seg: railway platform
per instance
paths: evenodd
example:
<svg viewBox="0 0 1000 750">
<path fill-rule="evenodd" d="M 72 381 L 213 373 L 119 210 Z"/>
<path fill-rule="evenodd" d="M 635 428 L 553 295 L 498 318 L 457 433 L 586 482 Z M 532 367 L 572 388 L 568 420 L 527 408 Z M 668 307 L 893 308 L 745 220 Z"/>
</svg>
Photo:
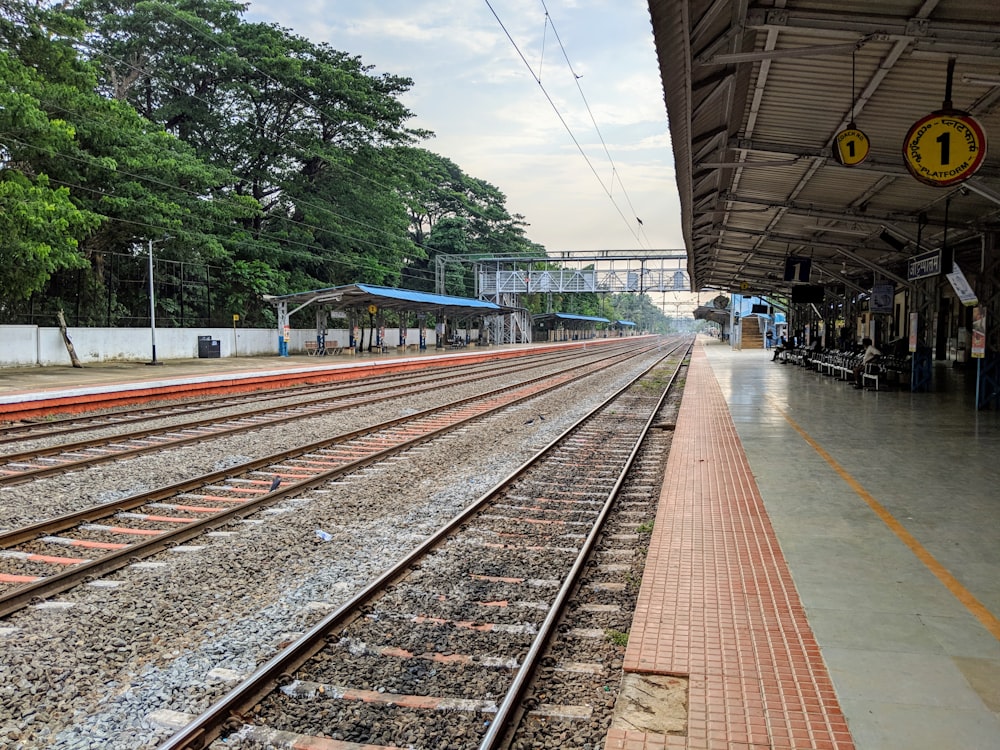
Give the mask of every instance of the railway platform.
<svg viewBox="0 0 1000 750">
<path fill-rule="evenodd" d="M 930 393 L 857 391 L 804 369 L 772 363 L 769 351 L 735 351 L 704 338 L 696 347 L 677 424 L 625 662 L 626 671 L 688 677 L 688 728 L 685 736 L 659 735 L 635 727 L 612 730 L 606 749 L 669 748 L 747 750 L 887 750 L 994 749 L 1000 747 L 1000 509 L 1000 415 L 975 411 L 959 389 Z"/>
<path fill-rule="evenodd" d="M 774 750 L 995 750 L 1000 747 L 1000 534 L 1000 413 L 975 411 L 960 387 L 922 395 L 901 391 L 859 391 L 801 368 L 773 363 L 765 350 L 735 352 L 713 340 L 701 339 L 694 349 L 625 660 L 627 672 L 684 676 L 688 680 L 686 732 L 663 735 L 637 727 L 612 729 L 605 749 Z M 342 372 L 406 361 L 426 366 L 428 356 L 447 358 L 470 354 L 432 351 L 404 359 L 392 355 L 322 360 L 306 356 L 179 361 L 153 368 L 138 364 L 0 371 L 0 405 L 83 396 L 131 388 L 201 387 L 203 383 L 236 383 L 295 372 Z"/>
<path fill-rule="evenodd" d="M 522 350 L 541 351 L 541 347 L 559 347 L 565 344 L 507 345 L 455 350 L 430 348 L 401 355 L 392 352 L 320 357 L 306 355 L 166 360 L 154 367 L 142 362 L 113 362 L 91 363 L 79 368 L 63 366 L 0 368 L 0 421 L 44 417 L 50 414 L 90 410 L 103 406 L 132 404 L 152 400 L 268 389 L 290 384 L 332 381 L 357 377 L 363 373 L 383 374 L 429 366 L 429 359 L 444 364 L 460 359 L 468 363 L 518 355 Z M 601 339 L 610 343 L 617 339 Z"/>
</svg>

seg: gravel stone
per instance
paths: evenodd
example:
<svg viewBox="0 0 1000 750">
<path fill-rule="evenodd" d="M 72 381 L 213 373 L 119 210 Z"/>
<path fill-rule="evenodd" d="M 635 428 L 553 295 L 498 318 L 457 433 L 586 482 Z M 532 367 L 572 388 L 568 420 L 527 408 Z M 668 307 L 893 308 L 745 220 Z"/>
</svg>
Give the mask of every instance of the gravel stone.
<svg viewBox="0 0 1000 750">
<path fill-rule="evenodd" d="M 149 716 L 161 708 L 198 715 L 231 685 L 208 675 L 219 668 L 247 675 L 502 479 L 651 361 L 649 356 L 595 376 L 578 379 L 568 388 L 534 399 L 380 464 L 316 489 L 287 504 L 294 512 L 260 515 L 219 529 L 232 534 L 198 538 L 199 552 L 155 556 L 162 568 L 128 567 L 112 574 L 119 588 L 79 587 L 59 597 L 76 605 L 62 612 L 29 608 L 7 618 L 3 626 L 17 629 L 0 637 L 0 734 L 9 750 L 142 750 L 155 747 L 173 732 L 154 725 Z M 21 525 L 260 457 L 277 447 L 347 431 L 472 392 L 473 386 L 459 386 L 442 395 L 415 398 L 416 403 L 374 405 L 156 454 L 102 465 L 73 474 L 0 489 L 0 528 Z M 473 743 L 486 729 L 467 715 L 442 718 Z M 347 708 L 336 738 L 364 738 L 363 728 L 354 728 Z M 415 678 L 413 673 L 386 674 L 379 687 L 391 691 Z M 489 683 L 489 671 L 473 666 L 468 669 Z M 317 537 L 317 528 L 330 535 L 330 542 Z"/>
</svg>

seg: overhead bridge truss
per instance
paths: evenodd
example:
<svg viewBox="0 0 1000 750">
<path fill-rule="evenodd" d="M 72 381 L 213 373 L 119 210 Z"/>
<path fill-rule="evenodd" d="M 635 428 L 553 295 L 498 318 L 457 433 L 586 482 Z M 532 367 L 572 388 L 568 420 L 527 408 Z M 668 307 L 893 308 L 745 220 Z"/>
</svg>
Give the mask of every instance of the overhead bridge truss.
<svg viewBox="0 0 1000 750">
<path fill-rule="evenodd" d="M 556 270 L 518 270 L 480 269 L 477 279 L 477 293 L 479 298 L 493 300 L 494 294 L 547 293 L 634 293 L 680 291 L 691 291 L 686 272 L 680 270 L 608 271 L 560 269 Z"/>
<path fill-rule="evenodd" d="M 477 257 L 465 255 L 438 255 L 435 262 L 435 291 L 439 294 L 447 294 L 445 282 L 448 266 L 473 264 L 477 298 L 500 305 L 508 312 L 487 323 L 492 339 L 498 343 L 522 343 L 531 341 L 531 319 L 518 295 L 537 293 L 613 293 L 690 292 L 690 280 L 686 269 L 687 257 L 685 250 L 657 250 L 619 251 L 605 250 L 601 251 L 565 251 L 538 257 Z"/>
<path fill-rule="evenodd" d="M 539 257 L 499 257 L 479 258 L 457 255 L 441 255 L 436 258 L 435 271 L 436 293 L 445 294 L 446 268 L 451 264 L 474 264 L 477 297 L 500 304 L 499 296 L 533 293 L 634 293 L 680 291 L 690 291 L 690 282 L 686 269 L 687 257 L 683 250 L 665 251 L 637 251 L 633 253 L 618 251 L 570 251 Z"/>
</svg>

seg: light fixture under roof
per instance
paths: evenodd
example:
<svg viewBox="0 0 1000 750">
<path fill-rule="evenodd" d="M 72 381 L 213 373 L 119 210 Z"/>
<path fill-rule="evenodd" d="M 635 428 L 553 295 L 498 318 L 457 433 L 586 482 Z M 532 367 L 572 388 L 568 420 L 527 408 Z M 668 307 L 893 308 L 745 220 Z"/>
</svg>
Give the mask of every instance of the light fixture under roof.
<svg viewBox="0 0 1000 750">
<path fill-rule="evenodd" d="M 961 76 L 962 83 L 985 86 L 1000 86 L 1000 75 L 989 75 L 974 73 L 966 73 Z"/>
</svg>

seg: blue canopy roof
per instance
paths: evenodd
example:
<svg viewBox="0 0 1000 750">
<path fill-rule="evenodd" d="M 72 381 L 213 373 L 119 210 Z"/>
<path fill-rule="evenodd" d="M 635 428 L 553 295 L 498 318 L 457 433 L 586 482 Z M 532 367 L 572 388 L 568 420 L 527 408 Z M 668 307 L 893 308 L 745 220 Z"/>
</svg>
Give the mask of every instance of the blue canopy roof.
<svg viewBox="0 0 1000 750">
<path fill-rule="evenodd" d="M 622 326 L 634 326 L 638 325 L 634 322 L 625 320 L 619 320 L 615 322 L 617 323 L 615 324 Z"/>
<path fill-rule="evenodd" d="M 562 313 L 548 313 L 533 316 L 533 320 L 550 319 L 568 321 L 586 321 L 598 323 L 611 323 L 608 319 L 601 317 Z"/>
<path fill-rule="evenodd" d="M 375 286 L 364 284 L 356 284 L 356 288 L 373 296 L 427 305 L 435 305 L 442 308 L 449 307 L 477 308 L 485 312 L 494 312 L 500 310 L 499 306 L 491 302 L 470 298 L 465 298 L 408 290 Z"/>
<path fill-rule="evenodd" d="M 355 284 L 276 296 L 268 296 L 264 298 L 273 304 L 279 301 L 296 304 L 320 303 L 334 309 L 364 309 L 371 305 L 381 309 L 402 310 L 421 313 L 444 313 L 458 315 L 494 314 L 503 310 L 500 306 L 488 301 L 364 284 Z"/>
</svg>

